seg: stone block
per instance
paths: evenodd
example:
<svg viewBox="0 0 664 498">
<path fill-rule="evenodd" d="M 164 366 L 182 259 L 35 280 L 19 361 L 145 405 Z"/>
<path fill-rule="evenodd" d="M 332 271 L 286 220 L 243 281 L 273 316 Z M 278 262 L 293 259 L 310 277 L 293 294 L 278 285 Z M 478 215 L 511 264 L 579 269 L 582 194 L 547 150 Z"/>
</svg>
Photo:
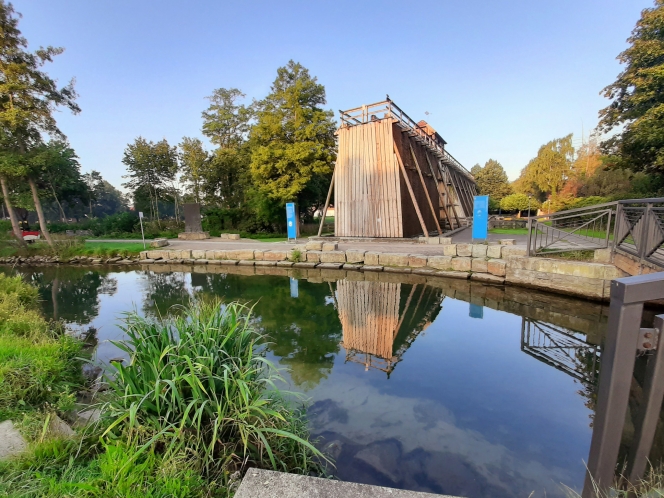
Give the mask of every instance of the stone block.
<svg viewBox="0 0 664 498">
<path fill-rule="evenodd" d="M 506 278 L 486 273 L 473 273 L 470 277 L 471 280 L 487 283 L 500 284 L 504 284 Z"/>
<path fill-rule="evenodd" d="M 425 242 L 428 244 L 435 245 L 439 245 L 440 243 L 440 238 L 438 237 L 429 237 L 425 239 Z"/>
<path fill-rule="evenodd" d="M 323 242 L 319 241 L 310 241 L 306 243 L 305 248 L 308 251 L 322 251 Z"/>
<path fill-rule="evenodd" d="M 413 270 L 412 269 L 408 267 L 399 267 L 385 266 L 383 270 L 384 272 L 391 273 L 409 273 Z"/>
<path fill-rule="evenodd" d="M 436 271 L 433 276 L 440 277 L 448 278 L 452 278 L 466 280 L 469 278 L 469 273 L 462 271 Z"/>
<path fill-rule="evenodd" d="M 527 249 L 526 245 L 503 245 L 501 252 L 501 256 L 504 260 L 512 256 L 520 256 L 522 257 L 527 255 Z"/>
<path fill-rule="evenodd" d="M 419 238 L 418 236 L 418 243 L 426 244 L 428 242 L 428 238 L 424 236 L 420 236 Z"/>
<path fill-rule="evenodd" d="M 382 266 L 408 266 L 409 255 L 405 253 L 380 253 L 378 263 Z"/>
<path fill-rule="evenodd" d="M 223 265 L 237 265 L 239 261 L 235 260 L 224 259 L 219 262 Z"/>
<path fill-rule="evenodd" d="M 338 243 L 336 242 L 324 242 L 322 245 L 322 251 L 337 251 L 338 249 Z"/>
<path fill-rule="evenodd" d="M 486 273 L 488 270 L 487 266 L 487 262 L 485 258 L 473 258 L 471 264 L 471 269 L 473 272 L 477 272 Z"/>
<path fill-rule="evenodd" d="M 255 265 L 255 261 L 253 260 L 241 260 L 237 262 L 238 266 L 253 266 Z"/>
<path fill-rule="evenodd" d="M 178 259 L 192 259 L 191 252 L 191 250 L 180 250 L 179 252 Z"/>
<path fill-rule="evenodd" d="M 343 251 L 325 251 L 321 252 L 320 259 L 321 263 L 346 263 L 346 253 Z"/>
<path fill-rule="evenodd" d="M 408 266 L 414 268 L 419 268 L 427 266 L 427 256 L 419 254 L 410 254 L 408 258 Z"/>
<path fill-rule="evenodd" d="M 259 267 L 276 266 L 276 261 L 272 261 L 260 260 L 259 261 L 255 261 L 255 266 Z"/>
<path fill-rule="evenodd" d="M 500 245 L 488 245 L 487 248 L 486 256 L 490 258 L 498 259 L 501 258 L 502 246 Z"/>
<path fill-rule="evenodd" d="M 343 265 L 343 263 L 333 262 L 324 262 L 319 264 L 316 268 L 318 269 L 325 270 L 329 270 L 340 269 Z"/>
<path fill-rule="evenodd" d="M 303 249 L 298 248 L 294 248 L 294 249 L 287 251 L 287 259 L 294 262 L 306 261 L 306 251 L 302 248 Z"/>
<path fill-rule="evenodd" d="M 457 256 L 457 245 L 455 244 L 447 244 L 442 247 L 444 256 L 449 256 L 453 257 Z"/>
<path fill-rule="evenodd" d="M 208 264 L 208 260 L 206 259 L 196 259 L 195 262 L 195 264 L 205 265 Z"/>
<path fill-rule="evenodd" d="M 346 270 L 351 270 L 356 271 L 361 269 L 362 267 L 362 265 L 347 263 L 343 265 L 343 269 Z"/>
<path fill-rule="evenodd" d="M 502 277 L 506 276 L 506 261 L 501 259 L 490 259 L 487 263 L 487 269 L 490 274 Z"/>
<path fill-rule="evenodd" d="M 464 257 L 468 257 L 472 256 L 472 244 L 457 244 L 456 247 L 457 256 Z"/>
<path fill-rule="evenodd" d="M 282 261 L 286 260 L 288 256 L 287 251 L 273 250 L 263 251 L 263 260 L 268 261 Z"/>
<path fill-rule="evenodd" d="M 229 250 L 225 251 L 227 259 L 236 260 L 254 260 L 254 250 L 248 249 L 237 249 L 235 250 Z"/>
<path fill-rule="evenodd" d="M 362 267 L 362 271 L 371 272 L 382 272 L 383 270 L 383 266 L 377 265 L 365 265 Z"/>
<path fill-rule="evenodd" d="M 238 233 L 222 233 L 221 235 L 220 233 L 220 238 L 224 239 L 233 240 L 239 240 L 240 238 L 240 234 Z"/>
<path fill-rule="evenodd" d="M 208 265 L 221 265 L 222 263 L 222 261 L 221 260 L 213 259 L 208 259 Z"/>
<path fill-rule="evenodd" d="M 379 264 L 379 257 L 381 253 L 372 251 L 368 251 L 370 252 L 365 252 L 364 257 L 364 261 L 365 265 L 374 266 L 378 266 Z"/>
<path fill-rule="evenodd" d="M 472 244 L 472 257 L 475 258 L 483 258 L 487 256 L 487 250 L 488 246 L 484 244 Z"/>
<path fill-rule="evenodd" d="M 421 275 L 428 276 L 426 275 L 431 275 L 435 274 L 436 270 L 437 269 L 431 268 L 413 268 L 412 270 L 412 274 Z"/>
<path fill-rule="evenodd" d="M 207 232 L 184 232 L 178 234 L 178 239 L 183 240 L 200 240 L 209 239 L 210 237 L 209 233 Z"/>
<path fill-rule="evenodd" d="M 204 259 L 205 257 L 205 250 L 192 250 L 191 253 L 191 257 L 194 259 Z"/>
<path fill-rule="evenodd" d="M 320 259 L 321 257 L 322 251 L 318 250 L 308 250 L 306 254 L 307 260 L 309 262 L 320 263 Z"/>
<path fill-rule="evenodd" d="M 148 251 L 141 251 L 140 254 L 140 259 L 145 259 L 149 256 L 147 256 Z"/>
<path fill-rule="evenodd" d="M 316 262 L 295 262 L 293 265 L 294 268 L 311 269 L 315 268 L 318 263 Z"/>
<path fill-rule="evenodd" d="M 355 250 L 350 250 L 346 251 L 346 261 L 349 263 L 363 263 L 365 258 L 365 251 Z"/>
<path fill-rule="evenodd" d="M 151 242 L 150 243 L 150 247 L 152 247 L 156 248 L 161 247 L 168 246 L 169 244 L 168 240 L 164 238 L 157 238 L 159 239 L 155 239 Z"/>
<path fill-rule="evenodd" d="M 452 259 L 452 269 L 455 271 L 471 271 L 471 258 L 467 257 L 457 257 Z"/>
<path fill-rule="evenodd" d="M 594 251 L 593 261 L 597 263 L 602 263 L 607 264 L 611 262 L 611 248 L 606 248 L 604 249 L 598 249 Z"/>
<path fill-rule="evenodd" d="M 443 245 L 448 245 L 452 243 L 452 238 L 450 237 L 440 237 L 440 244 Z"/>
<path fill-rule="evenodd" d="M 169 259 L 168 251 L 165 251 L 155 250 L 153 251 L 147 251 L 147 258 L 150 259 L 158 260 L 163 259 Z"/>
<path fill-rule="evenodd" d="M 429 256 L 427 264 L 428 267 L 440 270 L 450 270 L 452 267 L 452 261 L 454 259 L 450 256 Z"/>
<path fill-rule="evenodd" d="M 277 267 L 283 267 L 287 268 L 292 267 L 294 263 L 291 261 L 278 261 L 276 264 Z"/>
<path fill-rule="evenodd" d="M 500 245 L 516 245 L 516 240 L 514 239 L 500 239 L 499 241 Z"/>
<path fill-rule="evenodd" d="M 254 260 L 264 260 L 264 252 L 266 251 L 260 250 L 254 250 Z"/>
</svg>

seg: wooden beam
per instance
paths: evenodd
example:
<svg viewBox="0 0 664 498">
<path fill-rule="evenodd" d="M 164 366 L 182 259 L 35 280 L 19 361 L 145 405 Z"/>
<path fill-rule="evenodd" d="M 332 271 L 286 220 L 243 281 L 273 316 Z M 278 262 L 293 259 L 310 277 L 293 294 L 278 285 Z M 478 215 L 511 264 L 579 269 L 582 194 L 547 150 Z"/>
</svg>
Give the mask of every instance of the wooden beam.
<svg viewBox="0 0 664 498">
<path fill-rule="evenodd" d="M 416 213 L 420 222 L 423 234 L 426 238 L 430 238 L 425 224 L 416 199 L 409 179 L 401 157 L 395 142 L 393 146 L 396 158 L 400 168 L 405 180 L 405 182 L 416 211 Z"/>
<path fill-rule="evenodd" d="M 437 228 L 439 237 L 443 234 L 439 223 L 439 213 L 436 213 L 428 191 L 428 189 L 423 177 L 421 169 L 418 162 L 411 144 L 409 144 L 410 151 L 415 163 L 417 171 L 421 181 L 426 197 L 434 218 L 435 224 Z"/>
<path fill-rule="evenodd" d="M 446 218 L 450 224 L 450 228 L 453 229 L 452 222 L 449 212 L 447 208 L 446 201 L 443 196 L 443 195 L 438 188 L 439 199 L 442 207 L 445 213 Z M 427 153 L 425 153 L 425 157 L 430 171 L 434 179 L 438 184 L 438 180 L 433 167 Z M 444 184 L 444 179 L 440 183 Z M 458 223 L 458 218 L 457 221 Z"/>
<path fill-rule="evenodd" d="M 328 207 L 330 202 L 336 175 L 336 167 L 333 173 L 330 186 L 328 192 L 324 209 L 322 213 L 320 226 L 319 227 L 318 234 L 319 238 L 321 235 Z M 337 213 L 335 211 L 335 219 Z"/>
<path fill-rule="evenodd" d="M 446 170 L 443 169 L 444 165 L 443 165 L 442 161 L 437 162 L 442 175 L 443 175 L 442 182 L 444 188 L 446 193 L 447 199 L 449 200 L 449 204 L 452 208 L 457 224 L 457 228 L 461 227 L 460 220 L 456 208 L 449 191 L 447 187 L 446 179 L 445 178 L 446 174 L 450 176 L 449 168 Z"/>
</svg>

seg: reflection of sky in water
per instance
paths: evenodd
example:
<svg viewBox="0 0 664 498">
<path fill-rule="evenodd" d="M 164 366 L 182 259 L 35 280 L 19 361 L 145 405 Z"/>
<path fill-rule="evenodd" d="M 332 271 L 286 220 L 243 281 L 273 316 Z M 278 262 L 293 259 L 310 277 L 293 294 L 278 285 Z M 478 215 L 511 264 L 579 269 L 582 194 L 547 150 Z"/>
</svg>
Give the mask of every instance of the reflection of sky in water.
<svg viewBox="0 0 664 498">
<path fill-rule="evenodd" d="M 124 271 L 106 274 L 116 282 L 110 291 L 98 287 L 98 313 L 79 328 L 95 327 L 98 331 L 97 359 L 104 362 L 124 354 L 107 341 L 123 338 L 118 322 L 124 312 L 136 309 L 140 314 L 161 312 L 195 294 L 223 296 L 226 300 L 242 298 L 256 303 L 255 311 L 258 326 L 274 340 L 269 356 L 280 366 L 290 368 L 289 389 L 302 390 L 311 398 L 310 420 L 313 432 L 323 437 L 322 445 L 336 457 L 339 478 L 416 490 L 472 496 L 527 496 L 562 495 L 561 482 L 575 488 L 580 488 L 591 435 L 589 411 L 580 382 L 520 351 L 522 317 L 448 297 L 431 292 L 425 295 L 421 287 L 400 284 L 395 317 L 402 315 L 407 297 L 412 296 L 411 307 L 420 310 L 403 321 L 409 331 L 433 320 L 405 350 L 389 378 L 383 371 L 346 360 L 341 325 L 336 309 L 338 298 L 331 293 L 334 284 L 299 281 L 294 295 L 292 282 L 286 277 L 250 277 L 178 273 L 164 274 Z M 47 286 L 53 276 L 43 273 L 40 285 Z M 58 302 L 60 310 L 67 310 L 68 302 Z M 43 300 L 51 294 L 45 286 Z M 59 274 L 60 282 L 66 282 L 66 275 Z M 401 344 L 407 332 L 394 342 Z"/>
</svg>

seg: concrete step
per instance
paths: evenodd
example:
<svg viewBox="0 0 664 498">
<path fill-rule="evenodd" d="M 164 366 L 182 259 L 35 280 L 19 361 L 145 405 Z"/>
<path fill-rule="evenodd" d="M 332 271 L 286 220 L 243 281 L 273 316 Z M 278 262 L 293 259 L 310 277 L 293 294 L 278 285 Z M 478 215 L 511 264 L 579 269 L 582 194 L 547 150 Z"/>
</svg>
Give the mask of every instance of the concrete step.
<svg viewBox="0 0 664 498">
<path fill-rule="evenodd" d="M 383 487 L 311 477 L 257 469 L 250 469 L 246 474 L 234 498 L 351 498 L 445 498 L 446 495 L 441 495 L 401 490 Z M 446 498 L 455 498 L 447 496 Z"/>
</svg>

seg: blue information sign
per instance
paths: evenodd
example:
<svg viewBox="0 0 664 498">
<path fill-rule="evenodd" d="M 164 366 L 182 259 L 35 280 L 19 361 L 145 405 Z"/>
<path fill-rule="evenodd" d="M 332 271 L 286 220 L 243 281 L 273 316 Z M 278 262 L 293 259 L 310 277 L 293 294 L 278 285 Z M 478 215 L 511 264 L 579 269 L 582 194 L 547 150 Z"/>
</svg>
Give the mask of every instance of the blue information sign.
<svg viewBox="0 0 664 498">
<path fill-rule="evenodd" d="M 288 239 L 297 239 L 297 231 L 295 209 L 295 203 L 286 203 L 287 225 L 287 233 Z"/>
<path fill-rule="evenodd" d="M 474 196 L 474 203 L 473 213 L 472 236 L 473 239 L 487 239 L 488 229 L 488 212 L 489 196 Z"/>
</svg>

